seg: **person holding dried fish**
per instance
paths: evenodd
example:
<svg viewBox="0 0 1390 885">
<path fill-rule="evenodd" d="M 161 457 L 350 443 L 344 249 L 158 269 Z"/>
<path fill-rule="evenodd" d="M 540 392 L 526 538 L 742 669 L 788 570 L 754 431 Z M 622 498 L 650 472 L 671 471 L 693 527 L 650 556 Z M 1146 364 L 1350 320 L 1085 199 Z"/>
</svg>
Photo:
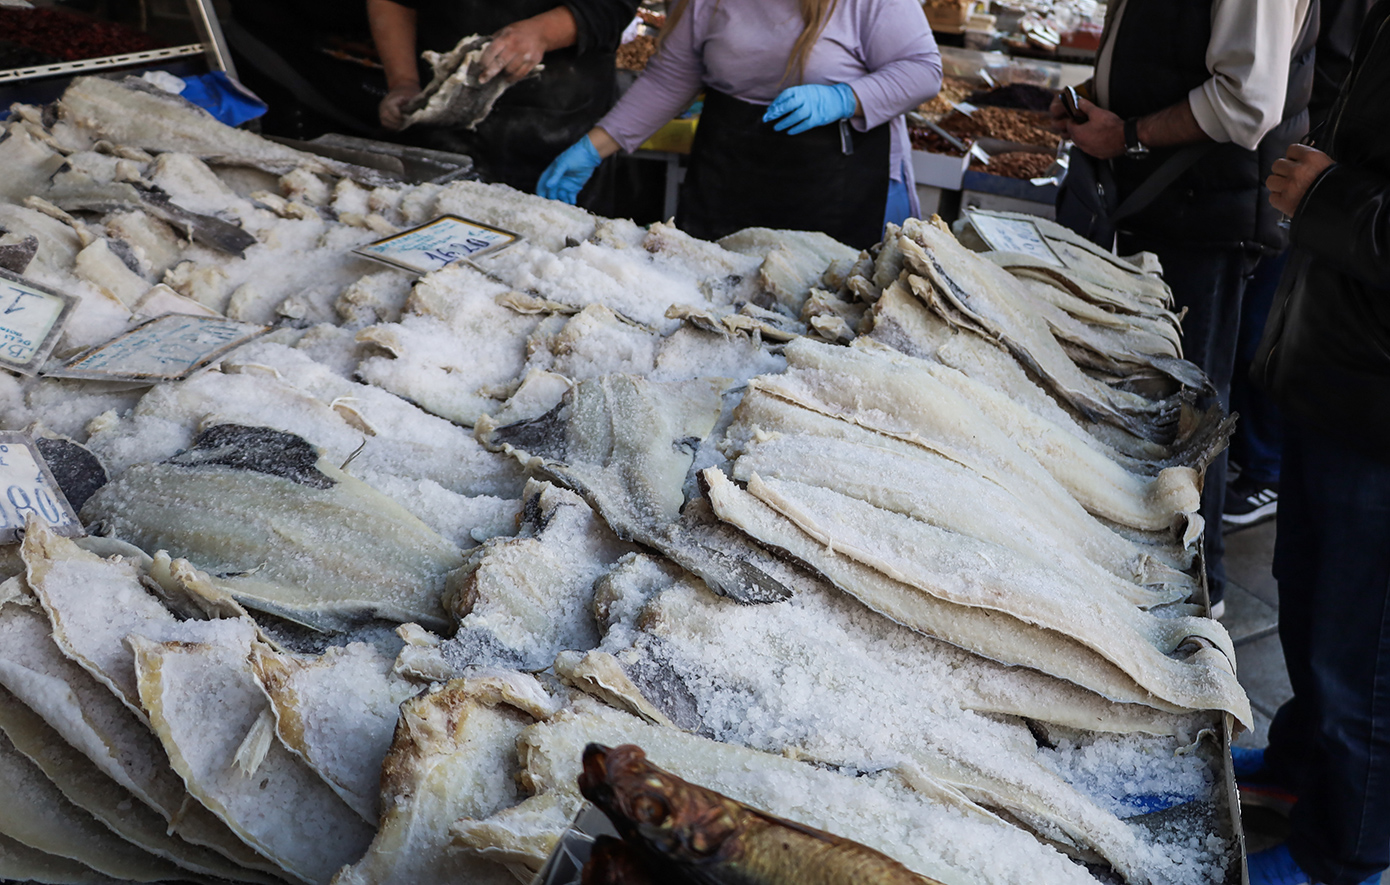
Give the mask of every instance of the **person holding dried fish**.
<svg viewBox="0 0 1390 885">
<path fill-rule="evenodd" d="M 421 128 L 428 146 L 469 154 L 483 178 L 532 191 L 543 169 L 580 134 L 586 131 L 616 101 L 615 59 L 622 32 L 633 19 L 639 0 L 515 0 L 511 3 L 482 0 L 366 0 L 373 37 L 384 67 L 388 92 L 378 108 L 381 125 L 398 131 L 417 122 L 437 124 Z M 432 50 L 438 80 L 441 65 L 464 66 L 461 94 L 449 96 L 449 108 L 432 109 L 421 89 L 422 78 L 416 50 Z"/>
<path fill-rule="evenodd" d="M 538 194 L 571 202 L 602 159 L 621 149 L 631 151 L 704 92 L 705 100 L 677 213 L 678 227 L 695 236 L 713 240 L 748 226 L 822 231 L 854 247 L 866 247 L 880 240 L 885 219 L 898 222 L 918 212 L 904 114 L 937 93 L 941 83 L 940 57 L 920 5 L 912 0 L 679 0 L 667 22 L 661 47 L 635 85 L 599 124 L 560 156 L 542 177 Z"/>
</svg>

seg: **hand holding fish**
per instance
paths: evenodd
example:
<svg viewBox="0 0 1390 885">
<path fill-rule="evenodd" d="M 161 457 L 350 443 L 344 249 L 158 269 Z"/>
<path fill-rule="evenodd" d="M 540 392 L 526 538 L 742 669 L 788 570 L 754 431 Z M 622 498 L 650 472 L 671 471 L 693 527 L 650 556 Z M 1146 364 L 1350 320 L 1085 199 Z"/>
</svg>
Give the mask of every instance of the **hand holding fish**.
<svg viewBox="0 0 1390 885">
<path fill-rule="evenodd" d="M 1286 156 L 1273 163 L 1271 173 L 1266 182 L 1266 186 L 1270 191 L 1270 202 L 1273 207 L 1291 218 L 1312 184 L 1334 161 L 1326 153 L 1302 144 L 1294 144 L 1289 147 Z"/>
<path fill-rule="evenodd" d="M 518 82 L 533 71 L 547 52 L 573 45 L 577 38 L 577 28 L 573 14 L 568 7 L 562 5 L 539 15 L 513 23 L 498 31 L 481 56 L 482 70 L 478 78 L 480 83 L 486 84 L 496 76 L 504 73 L 511 82 Z"/>
<path fill-rule="evenodd" d="M 379 104 L 378 112 L 381 125 L 388 130 L 396 131 L 402 129 L 404 124 L 404 106 L 421 91 L 418 81 L 394 86 Z"/>
</svg>

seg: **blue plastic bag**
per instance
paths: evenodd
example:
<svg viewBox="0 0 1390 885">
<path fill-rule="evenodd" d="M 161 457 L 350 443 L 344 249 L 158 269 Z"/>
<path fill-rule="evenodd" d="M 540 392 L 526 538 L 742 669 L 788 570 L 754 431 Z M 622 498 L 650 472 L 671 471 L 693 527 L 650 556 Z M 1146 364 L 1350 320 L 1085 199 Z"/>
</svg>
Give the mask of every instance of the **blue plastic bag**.
<svg viewBox="0 0 1390 885">
<path fill-rule="evenodd" d="M 189 101 L 205 109 L 221 122 L 234 127 L 266 113 L 267 105 L 243 86 L 224 72 L 217 71 L 207 74 L 182 78 L 186 84 L 180 95 Z"/>
</svg>

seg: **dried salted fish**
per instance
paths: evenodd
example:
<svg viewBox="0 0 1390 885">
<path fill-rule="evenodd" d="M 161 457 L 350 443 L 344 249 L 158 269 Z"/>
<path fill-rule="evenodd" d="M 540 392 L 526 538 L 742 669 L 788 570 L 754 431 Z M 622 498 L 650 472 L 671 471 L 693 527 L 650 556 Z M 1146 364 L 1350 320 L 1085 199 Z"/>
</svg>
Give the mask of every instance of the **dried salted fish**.
<svg viewBox="0 0 1390 885">
<path fill-rule="evenodd" d="M 534 722 L 537 711 L 528 698 L 542 689 L 530 677 L 514 674 L 506 679 L 456 679 L 402 705 L 400 720 L 382 772 L 382 820 L 377 835 L 362 859 L 338 872 L 333 885 L 447 885 L 460 882 L 501 885 L 517 881 L 504 865 L 451 848 L 450 827 L 459 819 L 482 819 L 521 800 L 514 778 L 517 768 L 515 744 L 520 731 Z M 521 692 L 514 692 L 510 685 L 519 679 Z"/>
<path fill-rule="evenodd" d="M 1009 613 L 1021 620 L 1070 636 L 1110 660 L 1155 695 L 1193 710 L 1212 709 L 1228 711 L 1243 723 L 1250 723 L 1249 702 L 1234 676 L 1234 651 L 1227 633 L 1211 619 L 1186 617 L 1161 620 L 1115 598 L 1090 592 L 1059 571 L 1026 563 L 1006 549 L 965 538 L 827 490 L 779 480 L 761 480 L 755 476 L 749 483 L 750 492 L 788 518 L 821 543 L 900 582 L 947 601 Z M 1207 647 L 1183 660 L 1168 656 L 1197 639 Z"/>
<path fill-rule="evenodd" d="M 90 761 L 69 745 L 37 715 L 6 690 L 0 689 L 0 729 L 21 753 L 38 767 L 72 804 L 91 815 L 118 836 L 135 846 L 198 876 L 266 885 L 273 885 L 280 879 L 243 868 L 206 848 L 201 848 L 170 834 L 167 821 L 94 767 Z"/>
<path fill-rule="evenodd" d="M 33 763 L 17 750 L 7 737 L 0 737 L 0 781 L 6 785 L 5 801 L 0 803 L 0 833 L 39 851 L 77 861 L 101 873 L 120 879 L 145 882 L 185 879 L 211 883 L 211 879 L 192 874 L 131 844 L 105 828 L 93 817 L 70 803 Z"/>
<path fill-rule="evenodd" d="M 1033 457 L 1090 512 L 1123 525 L 1151 531 L 1167 531 L 1181 514 L 1195 513 L 1200 505 L 1200 471 L 1206 467 L 1206 462 L 1162 469 L 1152 478 L 1132 472 L 1086 446 L 1072 443 L 1068 434 L 1040 419 L 1002 393 L 951 368 L 909 357 L 871 340 L 855 347 L 862 352 L 877 352 L 911 371 L 924 371 L 968 400 Z"/>
<path fill-rule="evenodd" d="M 1085 871 L 1020 831 L 984 815 L 967 814 L 927 798 L 907 785 L 903 775 L 893 770 L 855 778 L 788 759 L 647 724 L 636 717 L 596 705 L 585 705 L 559 714 L 524 731 L 518 742 L 524 783 L 541 795 L 518 808 L 555 793 L 571 808 L 578 806 L 577 782 L 583 749 L 589 743 L 617 744 L 632 743 L 643 747 L 653 762 L 687 780 L 698 782 L 746 804 L 862 843 L 895 859 L 914 871 L 952 885 L 969 882 L 1024 884 L 1045 877 L 1048 882 L 1094 882 Z M 933 839 L 920 839 L 921 832 L 933 832 Z"/>
<path fill-rule="evenodd" d="M 754 882 L 775 885 L 810 883 L 817 885 L 847 885 L 867 880 L 886 885 L 942 885 L 939 881 L 915 874 L 886 855 L 837 836 L 763 813 L 722 795 L 687 782 L 649 763 L 640 747 L 629 745 L 611 748 L 591 743 L 584 752 L 580 791 L 603 811 L 627 842 L 600 837 L 585 868 L 584 878 L 601 881 L 630 881 L 619 870 L 634 864 L 650 882 L 683 880 L 682 870 L 698 870 L 701 880 L 712 883 Z"/>
<path fill-rule="evenodd" d="M 394 659 L 365 644 L 357 643 L 330 649 L 314 660 L 277 653 L 262 644 L 255 647 L 251 660 L 258 681 L 272 705 L 276 720 L 276 732 L 283 743 L 323 778 L 340 797 L 370 824 L 378 822 L 382 760 L 389 749 L 401 703 L 419 692 L 419 688 L 393 673 Z"/>
<path fill-rule="evenodd" d="M 714 470 L 705 471 L 712 505 L 719 517 L 767 545 L 783 551 L 816 569 L 827 579 L 875 611 L 903 625 L 1002 664 L 1025 666 L 1064 679 L 1117 703 L 1140 704 L 1171 712 L 1179 712 L 1184 708 L 1161 699 L 1139 685 L 1120 668 L 1064 633 L 1039 629 L 1003 612 L 954 604 L 917 591 L 835 551 L 805 533 L 797 525 Z"/>
<path fill-rule="evenodd" d="M 500 184 L 491 185 L 472 181 L 451 182 L 434 199 L 434 214 L 450 213 L 473 219 L 521 234 L 531 243 L 551 252 L 558 252 L 571 243 L 584 241 L 594 234 L 599 219 L 584 209 L 558 201 L 550 200 Z"/>
<path fill-rule="evenodd" d="M 388 182 L 379 172 L 306 153 L 272 142 L 248 131 L 223 126 L 202 109 L 180 97 L 150 86 L 137 78 L 127 78 L 120 82 L 97 77 L 78 77 L 66 89 L 58 104 L 59 118 L 83 130 L 122 145 L 160 152 L 176 151 L 191 154 L 206 161 L 226 165 L 243 165 L 281 174 L 300 168 L 348 177 L 374 185 Z"/>
<path fill-rule="evenodd" d="M 337 630 L 366 615 L 443 627 L 446 621 L 440 601 L 447 573 L 463 563 L 461 552 L 396 503 L 321 458 L 303 438 L 267 429 L 225 424 L 205 429 L 188 451 L 163 463 L 134 467 L 93 496 L 84 509 L 87 520 L 104 520 L 114 534 L 147 550 L 165 549 L 213 575 L 216 582 L 242 603 L 318 629 Z"/>
<path fill-rule="evenodd" d="M 916 295 L 935 294 L 961 325 L 1004 343 L 1024 365 L 1048 382 L 1054 391 L 1088 417 L 1113 423 L 1146 438 L 1163 439 L 1170 436 L 1176 403 L 1151 401 L 1137 395 L 1126 394 L 1086 376 L 1064 352 L 1041 318 L 1029 314 L 1013 291 L 1022 285 L 1004 270 L 966 250 L 948 233 L 931 224 L 908 220 L 900 244 L 911 270 L 932 281 L 933 293 L 917 290 Z"/>
<path fill-rule="evenodd" d="M 76 861 L 39 851 L 5 836 L 0 836 L 0 876 L 7 880 L 19 882 L 34 882 L 43 885 L 116 885 L 120 881 L 100 873 L 87 866 Z"/>
<path fill-rule="evenodd" d="M 463 38 L 453 49 L 443 53 L 427 50 L 421 56 L 433 71 L 432 80 L 403 109 L 405 113 L 404 129 L 416 124 L 467 128 L 472 130 L 487 117 L 496 101 L 514 83 L 501 73 L 485 83 L 479 81 L 482 71 L 481 56 L 493 40 L 475 34 Z M 545 66 L 539 65 L 532 73 L 537 73 Z"/>
<path fill-rule="evenodd" d="M 211 622 L 228 625 L 221 636 L 198 642 L 156 642 L 132 633 L 128 640 L 133 651 L 140 698 L 172 764 L 196 798 L 224 820 L 234 832 L 297 879 L 306 883 L 327 883 L 339 867 L 358 858 L 371 841 L 372 831 L 318 776 L 270 735 L 252 759 L 243 750 L 270 709 L 248 661 L 255 633 L 252 623 L 230 621 Z"/>
<path fill-rule="evenodd" d="M 557 652 L 567 648 L 592 648 L 599 640 L 592 614 L 593 583 L 614 562 L 629 550 L 577 494 L 545 483 L 532 481 L 526 491 L 519 536 L 491 541 L 472 555 L 447 603 L 459 621 L 457 634 L 437 649 L 455 672 L 469 665 L 490 665 L 540 671 L 550 666 Z"/>
<path fill-rule="evenodd" d="M 611 375 L 581 383 L 568 392 L 561 406 L 541 419 L 503 428 L 483 427 L 480 439 L 514 454 L 523 462 L 584 496 L 620 538 L 653 547 L 705 580 L 715 591 L 746 602 L 766 602 L 788 596 L 801 578 L 795 567 L 779 561 L 718 524 L 696 500 L 686 506 L 684 490 L 696 447 L 713 429 L 722 411 L 720 392 L 727 384 L 723 379 L 698 379 L 686 382 L 663 384 L 625 375 Z"/>
<path fill-rule="evenodd" d="M 208 846 L 244 869 L 276 873 L 279 869 L 259 856 L 229 831 L 223 823 L 190 797 L 177 775 L 167 767 L 167 757 L 149 727 L 93 676 L 61 654 L 52 637 L 51 624 L 39 608 L 9 603 L 0 607 L 0 684 L 39 716 L 98 769 L 172 824 L 175 832 L 190 843 Z"/>
</svg>

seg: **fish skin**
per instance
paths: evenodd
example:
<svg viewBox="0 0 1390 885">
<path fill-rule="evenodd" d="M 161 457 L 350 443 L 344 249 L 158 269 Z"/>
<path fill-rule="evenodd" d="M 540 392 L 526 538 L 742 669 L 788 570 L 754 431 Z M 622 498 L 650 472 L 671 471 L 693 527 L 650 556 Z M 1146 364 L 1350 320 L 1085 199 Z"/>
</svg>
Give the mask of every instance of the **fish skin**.
<svg viewBox="0 0 1390 885">
<path fill-rule="evenodd" d="M 617 853 L 610 847 L 601 852 L 598 865 L 646 866 L 654 870 L 674 870 L 678 881 L 710 885 L 848 885 L 869 881 L 881 885 L 940 885 L 939 881 L 912 872 L 900 863 L 859 843 L 761 812 L 718 793 L 687 782 L 649 763 L 642 749 L 630 744 L 612 748 L 590 743 L 584 751 L 584 769 L 578 781 L 582 794 L 604 812 L 640 861 Z M 586 867 L 583 882 L 628 881 L 600 877 Z M 675 876 L 662 876 L 661 881 L 671 881 Z"/>
</svg>

